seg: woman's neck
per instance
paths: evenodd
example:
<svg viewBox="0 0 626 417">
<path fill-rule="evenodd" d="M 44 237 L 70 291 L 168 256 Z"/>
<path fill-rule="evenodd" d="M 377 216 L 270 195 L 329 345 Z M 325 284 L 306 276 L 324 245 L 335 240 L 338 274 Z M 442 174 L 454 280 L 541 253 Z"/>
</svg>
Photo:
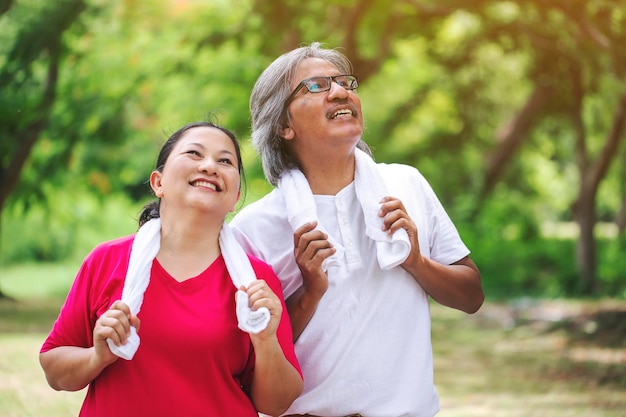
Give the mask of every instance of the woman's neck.
<svg viewBox="0 0 626 417">
<path fill-rule="evenodd" d="M 181 219 L 171 220 L 167 218 L 162 218 L 161 245 L 157 258 L 166 271 L 176 279 L 181 281 L 198 275 L 211 265 L 220 254 L 219 237 L 222 223 L 186 221 Z"/>
</svg>

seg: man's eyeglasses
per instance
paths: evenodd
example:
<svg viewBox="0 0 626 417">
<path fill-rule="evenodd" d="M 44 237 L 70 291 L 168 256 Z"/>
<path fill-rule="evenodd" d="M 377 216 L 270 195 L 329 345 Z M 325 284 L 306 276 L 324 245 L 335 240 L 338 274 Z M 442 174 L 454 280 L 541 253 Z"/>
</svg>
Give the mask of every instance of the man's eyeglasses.
<svg viewBox="0 0 626 417">
<path fill-rule="evenodd" d="M 330 90 L 333 81 L 347 90 L 355 90 L 358 86 L 358 81 L 356 77 L 352 75 L 346 75 L 342 74 L 342 75 L 314 77 L 302 80 L 296 87 L 285 101 L 285 108 L 289 105 L 303 86 L 311 93 L 318 93 Z"/>
</svg>

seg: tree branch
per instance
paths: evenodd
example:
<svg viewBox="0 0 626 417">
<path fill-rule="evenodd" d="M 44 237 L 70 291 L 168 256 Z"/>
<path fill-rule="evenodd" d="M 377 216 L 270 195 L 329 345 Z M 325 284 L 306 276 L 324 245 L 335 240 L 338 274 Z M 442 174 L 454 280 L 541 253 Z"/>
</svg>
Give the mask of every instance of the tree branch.
<svg viewBox="0 0 626 417">
<path fill-rule="evenodd" d="M 618 147 L 625 137 L 624 130 L 626 123 L 626 90 L 618 102 L 613 119 L 611 129 L 607 136 L 605 144 L 598 158 L 591 168 L 587 181 L 594 187 L 598 187 L 600 183 L 605 176 L 609 168 L 612 161 L 617 154 Z"/>
<path fill-rule="evenodd" d="M 496 133 L 496 139 L 497 145 L 491 154 L 487 157 L 485 179 L 481 195 L 484 197 L 491 192 L 501 177 L 507 164 L 522 144 L 528 138 L 528 134 L 545 108 L 553 93 L 553 89 L 549 86 L 540 84 L 535 84 L 535 88 L 520 111 Z"/>
<path fill-rule="evenodd" d="M 56 91 L 60 61 L 60 45 L 58 40 L 52 42 L 48 48 L 49 58 L 49 63 L 45 85 L 41 101 L 34 111 L 35 117 L 23 130 L 16 132 L 16 139 L 19 144 L 18 148 L 11 159 L 9 164 L 3 172 L 0 184 L 0 214 L 8 197 L 15 188 L 18 182 L 23 168 L 34 146 L 38 140 L 41 133 L 46 127 L 49 119 L 49 115 L 56 98 Z"/>
</svg>

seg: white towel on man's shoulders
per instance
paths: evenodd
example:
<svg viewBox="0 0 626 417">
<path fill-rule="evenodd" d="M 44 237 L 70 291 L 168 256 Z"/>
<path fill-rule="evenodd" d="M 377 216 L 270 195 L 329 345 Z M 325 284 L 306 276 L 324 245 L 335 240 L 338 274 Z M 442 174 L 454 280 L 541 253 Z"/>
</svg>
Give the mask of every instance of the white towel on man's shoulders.
<svg viewBox="0 0 626 417">
<path fill-rule="evenodd" d="M 383 179 L 379 172 L 373 159 L 363 151 L 356 149 L 355 154 L 355 192 L 363 210 L 366 226 L 366 236 L 375 241 L 377 250 L 377 258 L 380 268 L 386 270 L 399 265 L 406 260 L 410 252 L 410 242 L 406 230 L 400 229 L 390 236 L 382 230 L 383 220 L 378 214 L 381 205 L 380 200 L 387 195 L 387 189 Z M 326 233 L 323 224 L 318 220 L 314 197 L 304 174 L 298 168 L 283 172 L 279 180 L 278 189 L 284 198 L 289 222 L 294 231 L 305 223 L 312 221 L 318 221 L 318 229 Z M 329 266 L 338 263 L 343 258 L 344 248 L 329 236 L 329 241 L 338 250 L 334 255 L 326 259 L 328 263 L 322 265 L 324 270 Z"/>
<path fill-rule="evenodd" d="M 355 150 L 355 192 L 363 210 L 366 226 L 366 235 L 377 243 L 377 259 L 382 270 L 387 270 L 399 265 L 407 259 L 411 249 L 409 238 L 405 229 L 401 228 L 391 235 L 382 230 L 384 219 L 378 216 L 381 205 L 380 200 L 388 194 L 387 188 L 374 160 L 359 148 Z"/>
<path fill-rule="evenodd" d="M 253 312 L 249 307 L 247 294 L 240 290 L 241 286 L 247 287 L 256 277 L 248 257 L 234 237 L 227 223 L 223 223 L 219 238 L 222 255 L 233 284 L 237 288 L 236 303 L 236 310 L 239 328 L 249 333 L 257 333 L 266 328 L 270 318 L 269 310 L 265 306 Z M 161 225 L 161 220 L 157 217 L 145 223 L 137 232 L 132 244 L 130 257 L 121 300 L 129 306 L 131 312 L 135 315 L 139 313 L 143 300 L 143 296 L 149 283 L 152 264 L 160 249 Z M 131 326 L 131 334 L 126 343 L 117 347 L 110 338 L 106 340 L 111 351 L 118 356 L 131 361 L 139 346 L 140 340 L 135 327 Z"/>
<path fill-rule="evenodd" d="M 325 272 L 329 266 L 339 266 L 339 259 L 342 259 L 345 251 L 344 247 L 340 244 L 326 231 L 324 227 L 318 220 L 314 198 L 308 182 L 301 170 L 293 169 L 282 174 L 278 185 L 279 190 L 281 190 L 286 206 L 288 221 L 294 231 L 305 224 L 315 221 L 318 222 L 317 229 L 328 235 L 328 240 L 336 250 L 335 254 L 325 259 L 322 263 L 322 268 Z"/>
</svg>

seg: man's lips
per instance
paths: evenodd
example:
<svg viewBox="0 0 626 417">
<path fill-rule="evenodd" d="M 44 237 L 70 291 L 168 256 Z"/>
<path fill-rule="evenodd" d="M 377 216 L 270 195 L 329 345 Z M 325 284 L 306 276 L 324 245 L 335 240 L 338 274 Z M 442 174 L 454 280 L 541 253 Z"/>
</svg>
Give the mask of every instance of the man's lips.
<svg viewBox="0 0 626 417">
<path fill-rule="evenodd" d="M 339 106 L 336 106 L 330 109 L 327 113 L 327 119 L 334 119 L 338 117 L 345 116 L 350 116 L 357 117 L 358 113 L 357 108 L 353 104 L 350 103 Z"/>
</svg>

